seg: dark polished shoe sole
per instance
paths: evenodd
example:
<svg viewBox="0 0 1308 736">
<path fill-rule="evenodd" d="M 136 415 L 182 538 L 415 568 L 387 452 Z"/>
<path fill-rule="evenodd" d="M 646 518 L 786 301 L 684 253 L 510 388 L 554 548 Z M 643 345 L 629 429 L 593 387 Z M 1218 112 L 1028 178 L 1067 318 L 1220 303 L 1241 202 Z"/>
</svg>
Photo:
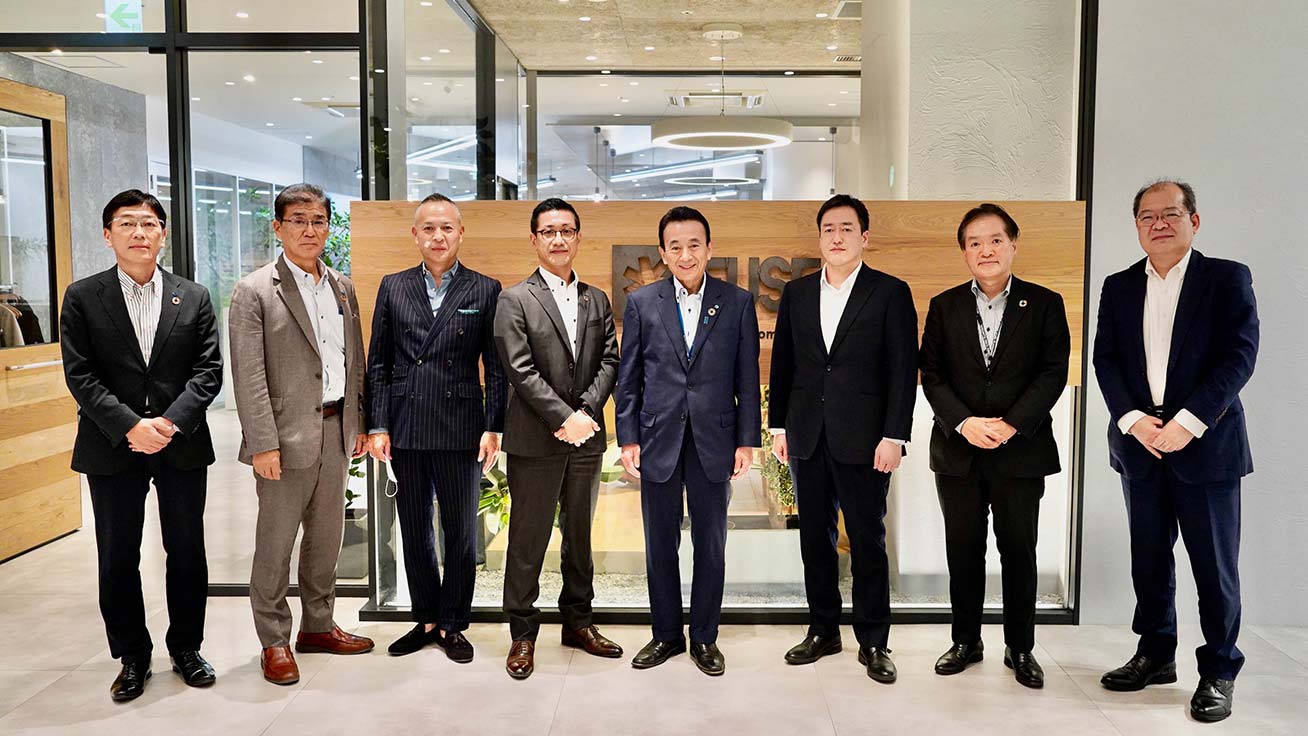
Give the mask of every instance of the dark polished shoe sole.
<svg viewBox="0 0 1308 736">
<path fill-rule="evenodd" d="M 875 675 L 869 672 L 868 675 L 870 679 L 885 684 L 892 684 L 896 682 L 897 678 L 897 672 L 889 677 Z M 860 650 L 858 658 L 859 665 L 867 666 L 867 662 L 865 654 Z"/>
<path fill-rule="evenodd" d="M 1232 715 L 1230 710 L 1222 714 L 1207 714 L 1190 708 L 1190 715 L 1197 721 L 1205 723 L 1214 723 L 1222 721 Z"/>
<path fill-rule="evenodd" d="M 191 687 L 207 687 L 213 685 L 217 679 L 214 675 L 204 675 L 200 677 L 192 679 L 188 679 L 177 666 L 173 666 L 172 671 L 176 673 L 183 679 L 184 683 Z"/>
<path fill-rule="evenodd" d="M 810 657 L 793 657 L 789 651 L 784 657 L 786 663 L 792 665 L 803 665 L 815 663 L 823 657 L 839 653 L 843 651 L 843 643 L 837 640 L 834 646 L 825 647 L 821 649 L 814 655 Z"/>
<path fill-rule="evenodd" d="M 294 651 L 298 653 L 320 653 L 346 656 L 369 653 L 375 649 L 375 645 L 365 649 L 350 651 L 340 650 L 310 645 L 304 645 L 297 642 L 294 647 Z"/>
<path fill-rule="evenodd" d="M 717 676 L 721 676 L 725 674 L 725 667 L 721 669 L 712 669 L 703 665 L 697 660 L 695 660 L 696 667 L 702 672 L 707 675 L 716 677 Z"/>
<path fill-rule="evenodd" d="M 937 665 L 934 670 L 937 675 L 948 676 L 960 674 L 967 669 L 970 665 L 979 663 L 984 660 L 984 651 L 977 651 L 970 656 L 963 665 L 963 666 L 956 670 L 947 669 L 943 670 Z"/>
<path fill-rule="evenodd" d="M 632 668 L 640 670 L 649 669 L 660 665 L 666 662 L 674 656 L 686 653 L 687 649 L 684 644 L 678 648 L 671 650 L 664 656 L 656 661 L 648 662 L 642 662 L 634 658 L 632 661 Z"/>
<path fill-rule="evenodd" d="M 592 656 L 617 659 L 622 657 L 624 653 L 620 647 L 616 652 L 606 653 L 608 652 L 596 652 L 587 649 L 583 643 L 574 641 L 561 640 L 561 645 L 565 647 L 569 647 L 581 650 Z"/>
<path fill-rule="evenodd" d="M 111 693 L 111 699 L 116 702 L 127 702 L 135 699 L 141 696 L 144 692 L 145 688 L 144 683 L 148 681 L 152 676 L 152 671 L 147 671 L 142 682 L 142 687 L 137 691 L 124 694 L 122 693 Z"/>
<path fill-rule="evenodd" d="M 1111 691 L 1120 692 L 1134 692 L 1142 690 L 1150 685 L 1167 684 L 1172 684 L 1178 681 L 1175 671 L 1167 673 L 1160 673 L 1150 677 L 1142 683 L 1118 683 L 1107 681 L 1101 679 L 1101 686 Z"/>
</svg>

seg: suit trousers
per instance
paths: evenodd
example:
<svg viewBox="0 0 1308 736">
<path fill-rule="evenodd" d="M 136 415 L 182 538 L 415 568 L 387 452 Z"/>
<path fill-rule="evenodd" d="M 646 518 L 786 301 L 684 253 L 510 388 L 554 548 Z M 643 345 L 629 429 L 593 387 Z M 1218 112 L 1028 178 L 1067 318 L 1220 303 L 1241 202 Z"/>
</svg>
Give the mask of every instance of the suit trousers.
<svg viewBox="0 0 1308 736">
<path fill-rule="evenodd" d="M 1140 637 L 1137 654 L 1159 661 L 1173 661 L 1177 644 L 1174 547 L 1180 531 L 1188 554 L 1198 594 L 1200 624 L 1205 643 L 1196 650 L 1199 675 L 1234 680 L 1246 659 L 1236 644 L 1241 620 L 1241 607 L 1238 562 L 1241 506 L 1240 478 L 1207 484 L 1189 484 L 1178 481 L 1166 468 L 1167 456 L 1149 477 L 1143 480 L 1122 478 L 1130 532 L 1132 580 L 1137 600 L 1132 629 Z"/>
<path fill-rule="evenodd" d="M 463 631 L 468 628 L 476 577 L 477 518 L 480 490 L 481 465 L 477 460 L 478 450 L 430 451 L 392 448 L 392 462 L 397 484 L 396 506 L 403 539 L 403 554 L 412 602 L 412 615 L 415 622 L 437 624 L 439 628 L 449 632 Z M 434 524 L 435 505 L 438 509 L 444 537 L 444 579 L 439 572 Z"/>
<path fill-rule="evenodd" d="M 556 506 L 561 537 L 560 556 L 563 583 L 558 602 L 565 629 L 575 630 L 591 626 L 591 603 L 594 597 L 591 531 L 599 490 L 602 454 L 567 453 L 542 457 L 532 457 L 510 454 L 507 458 L 507 474 L 511 499 L 511 516 L 508 535 L 503 602 L 513 640 L 536 640 L 539 628 L 540 611 L 535 607 L 539 594 L 539 579 L 553 528 Z"/>
<path fill-rule="evenodd" d="M 715 482 L 707 478 L 696 450 L 691 427 L 687 424 L 679 460 L 670 478 L 662 483 L 641 479 L 641 498 L 653 638 L 666 643 L 682 639 L 682 594 L 678 553 L 684 509 L 689 511 L 693 548 L 693 573 L 690 610 L 690 640 L 695 643 L 715 643 L 718 635 L 724 586 L 728 507 L 731 495 L 730 481 Z"/>
<path fill-rule="evenodd" d="M 790 465 L 799 515 L 801 553 L 810 618 L 809 635 L 832 636 L 838 635 L 842 604 L 838 583 L 837 523 L 839 510 L 843 512 L 851 549 L 853 628 L 860 647 L 887 647 L 890 626 L 889 566 L 886 550 L 884 521 L 890 474 L 876 471 L 872 464 L 848 464 L 839 462 L 831 455 L 824 431 L 808 459 L 792 458 Z"/>
<path fill-rule="evenodd" d="M 256 475 L 256 490 L 259 502 L 254 555 L 250 581 L 250 595 L 256 631 L 263 647 L 289 646 L 292 627 L 292 616 L 287 600 L 291 560 L 298 531 L 303 528 L 299 554 L 298 583 L 302 614 L 300 632 L 318 633 L 331 631 L 335 625 L 333 616 L 337 565 L 344 527 L 344 505 L 349 459 L 344 452 L 341 417 L 337 415 L 323 420 L 321 446 L 318 462 L 306 468 L 282 468 L 280 480 L 268 480 Z"/>
<path fill-rule="evenodd" d="M 977 453 L 968 476 L 936 475 L 937 492 L 944 519 L 947 562 L 950 578 L 950 599 L 953 616 L 952 638 L 955 643 L 970 644 L 980 641 L 987 575 L 986 562 L 989 516 L 993 513 L 994 532 L 1000 556 L 1005 644 L 1015 653 L 1030 653 L 1034 646 L 1035 609 L 1037 590 L 1037 566 L 1036 553 L 1039 507 L 1044 490 L 1044 478 L 1013 478 L 1004 475 L 990 454 Z"/>
<path fill-rule="evenodd" d="M 106 475 L 87 475 L 94 516 L 99 578 L 99 602 L 112 657 L 125 661 L 148 662 L 152 653 L 152 642 L 147 627 L 139 566 L 145 514 L 145 503 L 152 480 L 157 493 L 162 541 L 166 556 L 166 586 L 169 623 L 165 642 L 170 653 L 200 649 L 203 637 L 208 578 L 204 539 L 203 515 L 206 499 L 207 468 L 177 470 L 155 455 L 143 457 L 132 470 Z"/>
</svg>

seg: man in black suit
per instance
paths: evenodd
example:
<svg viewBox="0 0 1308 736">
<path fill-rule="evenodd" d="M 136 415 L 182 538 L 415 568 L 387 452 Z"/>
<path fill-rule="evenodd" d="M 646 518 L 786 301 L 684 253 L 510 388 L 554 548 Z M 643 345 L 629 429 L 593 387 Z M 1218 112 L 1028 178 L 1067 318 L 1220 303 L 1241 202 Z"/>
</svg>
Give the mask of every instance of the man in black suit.
<svg viewBox="0 0 1308 736">
<path fill-rule="evenodd" d="M 776 459 L 790 465 L 799 510 L 801 547 L 810 617 L 808 636 L 785 654 L 788 664 L 806 664 L 842 650 L 839 626 L 842 604 L 838 587 L 837 514 L 842 509 L 851 548 L 853 583 L 853 626 L 859 645 L 859 658 L 871 679 L 892 684 L 898 676 L 888 648 L 890 621 L 889 574 L 884 522 L 890 474 L 899 466 L 910 436 L 916 392 L 917 317 L 910 289 L 906 282 L 865 266 L 861 258 L 868 245 L 869 213 L 859 199 L 839 193 L 823 203 L 817 215 L 822 270 L 787 283 L 780 300 L 771 362 L 769 424 Z"/>
<path fill-rule="evenodd" d="M 146 498 L 152 480 L 157 491 L 162 538 L 166 554 L 166 581 L 169 622 L 166 642 L 175 670 L 189 686 L 212 685 L 215 671 L 200 655 L 208 583 L 203 521 L 207 468 L 215 460 L 205 412 L 222 385 L 222 361 L 213 307 L 206 288 L 167 272 L 155 263 L 166 234 L 166 212 L 156 197 L 134 189 L 114 196 L 102 211 L 103 237 L 116 256 L 117 266 L 68 286 L 61 311 L 61 349 L 67 386 L 80 408 L 71 469 L 87 475 L 95 520 L 99 575 L 99 598 L 112 656 L 123 663 L 110 691 L 114 701 L 138 698 L 151 674 L 152 641 L 147 629 L 139 566 Z"/>
<path fill-rule="evenodd" d="M 1122 667 L 1104 674 L 1101 684 L 1108 689 L 1130 691 L 1177 680 L 1174 658 L 1177 640 L 1173 549 L 1179 532 L 1183 536 L 1198 590 L 1200 621 L 1205 643 L 1196 650 L 1200 680 L 1189 709 L 1198 721 L 1218 721 L 1230 716 L 1235 679 L 1245 659 L 1236 644 L 1241 614 L 1238 568 L 1241 478 L 1253 470 L 1240 391 L 1252 375 L 1259 345 L 1259 325 L 1250 269 L 1238 262 L 1207 257 L 1191 247 L 1200 225 L 1193 188 L 1182 182 L 1164 180 L 1147 185 L 1136 194 L 1133 206 L 1139 242 L 1148 257 L 1107 278 L 1102 290 L 1094 348 L 1094 369 L 1113 423 L 1107 430 L 1111 465 L 1121 476 L 1128 511 L 1133 581 L 1137 602 L 1132 630 L 1141 637 L 1135 655 Z"/>
<path fill-rule="evenodd" d="M 724 674 L 726 661 L 716 645 L 724 586 L 727 515 L 732 481 L 743 476 L 752 464 L 753 448 L 761 444 L 758 362 L 759 336 L 753 296 L 747 291 L 706 274 L 712 246 L 708 220 L 691 207 L 673 207 L 659 222 L 659 251 L 672 276 L 629 294 L 624 315 L 620 369 L 616 397 L 616 422 L 622 462 L 628 473 L 640 480 L 653 638 L 631 662 L 636 669 L 652 668 L 687 650 L 682 627 L 682 602 L 678 552 L 684 508 L 689 511 L 694 554 L 690 615 L 690 653 L 700 671 L 712 676 Z"/>
<path fill-rule="evenodd" d="M 436 642 L 456 662 L 471 662 L 474 649 L 462 632 L 468 627 L 475 579 L 479 478 L 495 463 L 503 427 L 507 383 L 494 349 L 493 324 L 501 284 L 457 262 L 464 231 L 458 207 L 444 195 L 431 194 L 417 208 L 412 234 L 423 263 L 382 279 L 374 312 L 367 373 L 370 454 L 380 461 L 391 461 L 398 486 L 396 500 L 415 627 L 389 647 L 390 654 L 404 655 Z M 433 500 L 438 504 L 444 539 L 444 580 L 438 571 L 433 522 Z M 485 372 L 486 391 L 483 397 L 478 364 Z"/>
<path fill-rule="evenodd" d="M 932 298 L 923 335 L 920 357 L 923 390 L 934 413 L 929 457 L 944 518 L 953 625 L 953 646 L 938 659 L 934 670 L 941 675 L 957 674 L 983 657 L 981 630 L 986 578 L 987 519 L 991 512 L 1001 561 L 1006 665 L 1013 669 L 1018 683 L 1031 688 L 1043 688 L 1043 671 L 1033 655 L 1037 575 L 1036 552 L 1039 505 L 1046 477 L 1061 471 L 1050 412 L 1066 387 L 1071 339 L 1061 295 L 1012 275 L 1020 228 L 1002 207 L 987 202 L 967 212 L 958 227 L 958 243 L 973 279 Z"/>
<path fill-rule="evenodd" d="M 580 281 L 572 266 L 582 244 L 579 214 L 568 202 L 552 197 L 535 206 L 531 219 L 531 243 L 540 263 L 537 271 L 500 295 L 495 318 L 495 337 L 499 358 L 512 387 L 507 408 L 503 448 L 507 455 L 507 475 L 512 499 L 503 598 L 513 640 L 505 667 L 514 679 L 526 679 L 534 669 L 534 646 L 540 623 L 536 600 L 539 594 L 539 578 L 552 532 L 557 507 L 563 584 L 558 603 L 563 620 L 562 643 L 601 657 L 621 657 L 622 647 L 602 636 L 592 622 L 591 602 L 594 598 L 591 530 L 598 497 L 602 457 L 607 445 L 602 416 L 618 374 L 618 346 L 609 299 L 602 291 Z"/>
</svg>

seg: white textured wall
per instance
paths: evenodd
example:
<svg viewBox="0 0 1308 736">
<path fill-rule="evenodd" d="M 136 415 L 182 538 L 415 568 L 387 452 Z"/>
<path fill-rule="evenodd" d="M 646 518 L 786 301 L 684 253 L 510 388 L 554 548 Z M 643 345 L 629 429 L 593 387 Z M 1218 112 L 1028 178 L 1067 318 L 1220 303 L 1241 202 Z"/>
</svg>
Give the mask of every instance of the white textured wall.
<svg viewBox="0 0 1308 736">
<path fill-rule="evenodd" d="M 1080 4 L 1074 0 L 914 0 L 911 5 L 909 85 L 910 93 L 907 186 L 909 199 L 998 199 L 1065 200 L 1074 197 L 1073 158 L 1076 130 L 1077 22 Z"/>
<path fill-rule="evenodd" d="M 1304 540 L 1308 537 L 1308 443 L 1304 430 L 1308 413 L 1308 334 L 1303 322 L 1308 302 L 1308 249 L 1302 241 L 1308 222 L 1304 201 L 1308 150 L 1303 74 L 1308 68 L 1308 10 L 1300 0 L 1262 0 L 1252 3 L 1182 0 L 1100 0 L 1091 265 L 1093 291 L 1089 314 L 1098 310 L 1098 288 L 1105 277 L 1142 257 L 1130 215 L 1131 198 L 1142 183 L 1160 175 L 1186 179 L 1196 188 L 1202 224 L 1195 245 L 1208 255 L 1237 259 L 1251 266 L 1260 314 L 1262 345 L 1255 375 L 1243 393 L 1256 471 L 1243 482 L 1243 536 L 1240 562 L 1245 624 L 1304 624 L 1308 601 Z M 1083 621 L 1129 622 L 1134 601 L 1130 586 L 1125 514 L 1118 478 L 1107 465 L 1106 411 L 1092 375 L 1087 430 L 1084 528 Z M 1178 613 L 1181 623 L 1197 623 L 1196 598 L 1182 545 L 1178 544 Z"/>
</svg>

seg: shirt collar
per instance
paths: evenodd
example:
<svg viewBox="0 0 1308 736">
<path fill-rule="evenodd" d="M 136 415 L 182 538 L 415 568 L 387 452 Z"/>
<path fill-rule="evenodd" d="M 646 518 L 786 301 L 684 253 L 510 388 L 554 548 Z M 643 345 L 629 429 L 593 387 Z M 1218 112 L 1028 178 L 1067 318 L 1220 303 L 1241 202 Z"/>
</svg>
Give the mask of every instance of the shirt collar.
<svg viewBox="0 0 1308 736">
<path fill-rule="evenodd" d="M 1193 248 L 1188 248 L 1185 254 L 1177 264 L 1168 270 L 1168 278 L 1173 272 L 1177 273 L 1179 279 L 1183 279 L 1187 270 L 1193 252 Z M 1146 257 L 1145 268 L 1147 274 L 1161 279 L 1166 281 L 1166 278 L 1158 274 L 1150 260 Z"/>
<path fill-rule="evenodd" d="M 996 301 L 1006 300 L 1011 290 L 1013 278 L 1011 274 L 1003 290 L 993 299 L 987 297 L 974 277 L 971 283 L 971 289 L 977 299 L 989 303 Z"/>
<path fill-rule="evenodd" d="M 687 298 L 702 298 L 708 278 L 706 273 L 701 281 L 699 288 L 696 293 L 690 293 L 679 280 L 673 277 L 673 281 L 675 288 L 676 298 L 680 300 Z"/>
<path fill-rule="evenodd" d="M 547 285 L 552 290 L 561 290 L 575 289 L 578 281 L 574 270 L 571 274 L 571 280 L 566 283 L 556 275 L 546 270 L 542 267 L 538 267 L 538 272 Z"/>
<path fill-rule="evenodd" d="M 138 285 L 133 278 L 126 274 L 121 267 L 117 267 L 120 283 L 124 288 L 139 289 L 151 289 L 158 293 L 162 291 L 162 268 L 156 264 L 153 274 L 150 280 L 143 285 Z"/>
<path fill-rule="evenodd" d="M 425 264 L 420 267 L 428 290 L 433 291 L 446 287 L 460 268 L 457 259 L 448 271 L 442 274 L 441 283 L 437 285 L 429 269 L 425 268 Z"/>
<path fill-rule="evenodd" d="M 318 261 L 319 270 L 322 276 L 315 284 L 312 275 L 297 265 L 289 258 L 284 258 L 286 263 L 295 279 L 298 283 L 307 279 L 311 286 L 317 286 L 322 284 L 326 279 L 327 269 L 324 263 Z"/>
<path fill-rule="evenodd" d="M 827 268 L 824 264 L 821 271 L 820 288 L 823 291 L 844 292 L 852 288 L 861 270 L 861 266 L 857 268 L 838 285 L 833 285 L 828 282 L 827 277 Z"/>
</svg>

